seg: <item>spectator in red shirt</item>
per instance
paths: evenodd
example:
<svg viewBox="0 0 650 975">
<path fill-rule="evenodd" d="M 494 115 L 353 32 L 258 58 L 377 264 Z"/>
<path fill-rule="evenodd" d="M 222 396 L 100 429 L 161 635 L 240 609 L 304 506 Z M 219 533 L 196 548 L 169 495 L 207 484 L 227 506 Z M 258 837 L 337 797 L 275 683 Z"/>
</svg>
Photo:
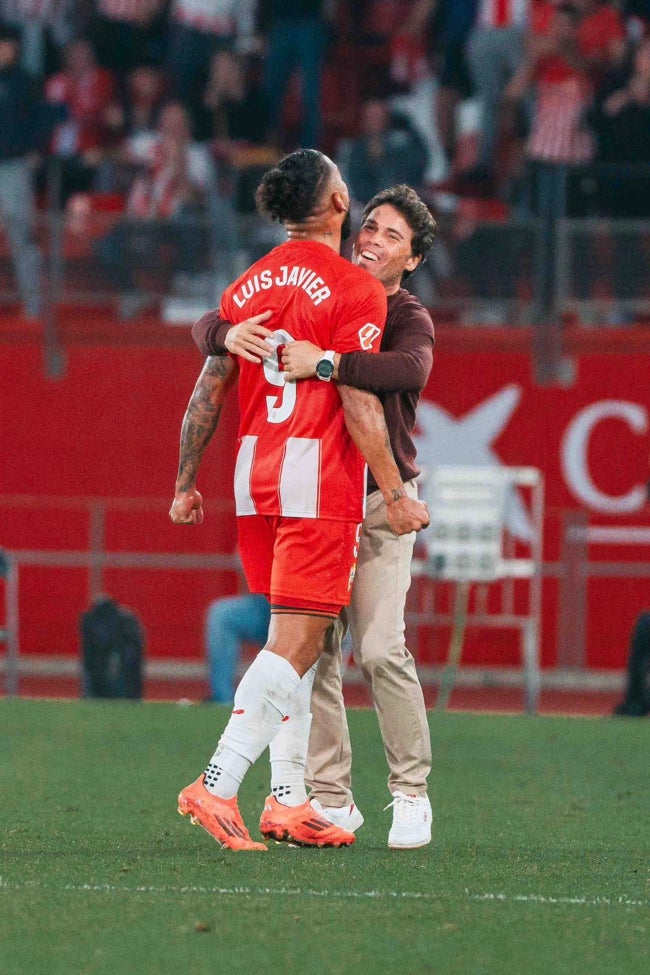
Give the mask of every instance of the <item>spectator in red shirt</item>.
<svg viewBox="0 0 650 975">
<path fill-rule="evenodd" d="M 625 28 L 619 14 L 610 3 L 603 3 L 598 0 L 573 0 L 559 3 L 544 2 L 535 6 L 527 43 L 527 54 L 525 62 L 508 87 L 507 94 L 513 99 L 521 99 L 530 86 L 534 86 L 535 106 L 527 151 L 528 157 L 539 162 L 568 165 L 586 162 L 592 157 L 593 149 L 591 138 L 584 121 L 585 112 L 605 71 L 621 61 L 625 51 Z"/>
<path fill-rule="evenodd" d="M 54 134 L 52 146 L 55 152 L 65 154 L 69 151 L 83 153 L 104 147 L 110 139 L 111 124 L 107 117 L 116 104 L 116 87 L 114 75 L 108 70 L 101 68 L 97 63 L 93 47 L 88 39 L 78 38 L 70 42 L 65 48 L 63 70 L 51 76 L 46 85 L 46 99 L 53 103 L 65 105 L 69 111 L 69 121 L 58 126 Z"/>
<path fill-rule="evenodd" d="M 625 50 L 625 29 L 621 17 L 613 6 L 600 0 L 564 0 L 558 3 L 544 2 L 535 6 L 527 38 L 525 62 L 510 83 L 506 93 L 512 100 L 522 99 L 531 86 L 534 92 L 534 108 L 526 151 L 531 170 L 535 209 L 542 219 L 544 256 L 540 264 L 539 298 L 542 310 L 548 312 L 553 302 L 553 281 L 555 222 L 566 214 L 569 171 L 592 160 L 594 151 L 593 142 L 586 120 L 586 113 L 605 72 L 622 60 Z"/>
<path fill-rule="evenodd" d="M 192 141 L 189 115 L 182 103 L 170 102 L 162 109 L 156 131 L 141 133 L 128 138 L 121 154 L 138 172 L 128 193 L 127 214 L 99 244 L 98 253 L 101 263 L 122 292 L 121 316 L 130 318 L 147 303 L 147 294 L 139 289 L 139 271 L 159 270 L 161 266 L 185 274 L 194 274 L 203 269 L 206 257 L 211 255 L 208 215 L 214 193 L 214 173 L 212 161 L 206 148 Z"/>
<path fill-rule="evenodd" d="M 51 152 L 61 160 L 62 172 L 62 203 L 72 192 L 88 190 L 93 184 L 96 172 L 105 152 L 114 140 L 114 126 L 121 116 L 117 99 L 115 79 L 112 72 L 98 66 L 92 44 L 83 37 L 72 41 L 65 46 L 63 70 L 51 77 L 46 84 L 45 93 L 46 100 L 67 110 L 67 119 L 56 127 L 51 142 Z"/>
</svg>

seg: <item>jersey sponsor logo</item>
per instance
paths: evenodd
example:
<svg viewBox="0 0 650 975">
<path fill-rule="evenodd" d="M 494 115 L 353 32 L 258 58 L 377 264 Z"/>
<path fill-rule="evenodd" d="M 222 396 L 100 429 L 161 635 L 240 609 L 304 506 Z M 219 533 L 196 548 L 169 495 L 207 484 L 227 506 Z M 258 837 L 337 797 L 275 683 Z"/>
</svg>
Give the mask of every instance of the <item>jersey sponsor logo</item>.
<svg viewBox="0 0 650 975">
<path fill-rule="evenodd" d="M 381 329 L 372 323 L 367 323 L 359 329 L 358 334 L 362 350 L 370 350 L 375 340 L 381 333 Z"/>
</svg>

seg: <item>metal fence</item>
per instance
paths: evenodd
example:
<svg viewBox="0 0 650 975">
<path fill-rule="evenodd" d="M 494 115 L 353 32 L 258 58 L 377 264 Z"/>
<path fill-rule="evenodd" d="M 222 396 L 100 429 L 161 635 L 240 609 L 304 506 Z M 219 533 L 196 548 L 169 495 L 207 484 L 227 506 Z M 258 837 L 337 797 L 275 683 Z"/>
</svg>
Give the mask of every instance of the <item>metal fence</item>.
<svg viewBox="0 0 650 975">
<path fill-rule="evenodd" d="M 607 220 L 591 218 L 587 219 L 559 221 L 557 228 L 557 264 L 555 274 L 555 306 L 559 315 L 574 314 L 583 325 L 627 325 L 650 317 L 650 278 L 647 271 L 650 261 L 650 222 L 637 220 Z"/>
<path fill-rule="evenodd" d="M 573 312 L 586 324 L 622 324 L 650 314 L 650 283 L 647 272 L 650 255 L 650 221 L 589 219 L 557 221 L 553 272 L 543 268 L 544 253 L 541 223 L 533 218 L 497 222 L 448 217 L 440 220 L 438 236 L 427 262 L 409 281 L 409 286 L 434 311 L 435 317 L 469 325 L 529 325 L 545 317 Z M 148 305 L 169 303 L 173 299 L 212 307 L 229 281 L 283 239 L 282 231 L 252 214 L 235 214 L 226 207 L 210 216 L 188 216 L 172 221 L 134 220 L 119 212 L 106 212 L 83 197 L 63 211 L 38 212 L 33 230 L 42 256 L 40 278 L 33 287 L 42 291 L 46 305 L 115 303 L 118 317 L 127 318 Z M 9 239 L 0 224 L 0 303 L 21 301 Z M 540 287 L 550 272 L 553 283 L 552 307 L 545 309 Z"/>
<path fill-rule="evenodd" d="M 226 209 L 213 217 L 186 216 L 174 221 L 134 220 L 121 213 L 92 209 L 88 199 L 83 198 L 63 212 L 54 211 L 38 213 L 34 230 L 41 256 L 41 280 L 34 282 L 48 305 L 115 303 L 117 318 L 128 318 L 145 308 L 160 304 L 162 316 L 173 315 L 173 299 L 181 312 L 183 301 L 213 308 L 226 284 L 284 238 L 284 233 L 253 214 L 234 214 Z M 437 240 L 425 265 L 408 284 L 438 317 L 469 324 L 529 324 L 534 311 L 539 247 L 539 226 L 535 220 L 507 223 L 442 220 Z M 21 300 L 8 239 L 0 225 L 0 302 L 17 302 Z"/>
<path fill-rule="evenodd" d="M 650 252 L 650 220 L 563 219 L 554 223 L 555 248 L 544 247 L 542 222 L 534 218 L 481 220 L 461 206 L 455 214 L 441 216 L 437 240 L 427 261 L 408 283 L 437 316 L 466 324 L 531 324 L 540 318 L 574 309 L 591 325 L 596 306 L 603 321 L 650 313 L 650 286 L 647 269 Z M 225 284 L 284 238 L 282 230 L 251 213 L 240 213 L 226 200 L 214 199 L 208 212 L 167 221 L 134 219 L 119 210 L 120 200 L 113 194 L 78 194 L 69 199 L 65 208 L 37 212 L 33 229 L 41 256 L 41 280 L 33 282 L 48 303 L 103 303 L 138 294 L 142 303 L 172 298 L 195 299 L 213 306 Z M 0 222 L 0 302 L 18 302 L 20 296 L 8 237 Z M 544 307 L 543 282 L 552 280 L 551 308 Z M 552 252 L 554 267 L 543 268 L 548 254 Z M 123 309 L 136 308 L 123 300 Z"/>
<path fill-rule="evenodd" d="M 87 523 L 87 544 L 81 548 L 20 548 L 0 551 L 0 693 L 15 694 L 19 689 L 19 675 L 31 658 L 20 655 L 21 625 L 24 633 L 29 620 L 19 618 L 20 580 L 23 573 L 37 570 L 49 578 L 65 569 L 84 570 L 88 601 L 104 590 L 106 573 L 140 571 L 155 573 L 192 572 L 197 580 L 209 575 L 212 593 L 214 571 L 241 573 L 240 563 L 232 553 L 219 552 L 209 555 L 183 552 L 119 550 L 105 537 L 106 513 L 145 510 L 166 510 L 166 499 L 53 498 L 4 495 L 0 499 L 1 507 L 60 506 L 81 516 Z M 561 673 L 577 676 L 586 674 L 587 588 L 593 581 L 646 580 L 650 574 L 650 564 L 640 558 L 632 561 L 628 554 L 616 560 L 600 561 L 599 552 L 603 546 L 624 545 L 627 554 L 630 545 L 638 546 L 639 555 L 644 555 L 650 540 L 650 529 L 642 526 L 607 527 L 588 524 L 585 514 L 567 512 L 558 561 L 545 561 L 532 580 L 530 616 L 539 617 L 540 585 L 558 587 L 558 626 L 554 651 L 555 663 Z M 420 554 L 414 562 L 413 583 L 408 597 L 406 619 L 410 645 L 418 657 L 423 680 L 438 681 L 441 668 L 423 665 L 421 657 L 433 629 L 453 625 L 454 616 L 450 609 L 448 586 L 442 585 Z M 516 599 L 517 578 L 512 574 L 497 582 L 475 584 L 473 604 L 467 616 L 467 625 L 505 630 L 522 627 L 522 650 L 537 635 L 530 630 L 529 617 L 522 618 Z M 509 681 L 504 670 L 486 679 L 486 667 L 473 667 L 480 680 Z M 196 660 L 184 660 L 184 668 L 197 670 Z M 535 565 L 542 558 L 537 539 Z"/>
<path fill-rule="evenodd" d="M 464 207 L 439 219 L 439 234 L 427 259 L 407 284 L 431 311 L 435 322 L 467 326 L 519 326 L 532 329 L 536 378 L 540 383 L 564 380 L 568 362 L 563 351 L 566 326 L 619 326 L 650 323 L 650 279 L 646 271 L 650 254 L 650 220 L 561 219 L 543 222 L 537 219 L 478 219 L 470 208 Z M 228 200 L 212 199 L 209 213 L 166 221 L 133 220 L 116 208 L 114 195 L 83 194 L 69 199 L 66 207 L 38 213 L 33 230 L 39 251 L 38 270 L 29 276 L 28 295 L 20 294 L 16 273 L 17 256 L 0 224 L 0 303 L 35 304 L 34 295 L 41 294 L 45 371 L 52 378 L 65 372 L 59 324 L 63 307 L 97 305 L 110 306 L 117 325 L 147 311 L 172 324 L 189 324 L 218 304 L 225 286 L 285 237 L 282 228 L 264 221 L 254 213 L 237 211 Z"/>
</svg>

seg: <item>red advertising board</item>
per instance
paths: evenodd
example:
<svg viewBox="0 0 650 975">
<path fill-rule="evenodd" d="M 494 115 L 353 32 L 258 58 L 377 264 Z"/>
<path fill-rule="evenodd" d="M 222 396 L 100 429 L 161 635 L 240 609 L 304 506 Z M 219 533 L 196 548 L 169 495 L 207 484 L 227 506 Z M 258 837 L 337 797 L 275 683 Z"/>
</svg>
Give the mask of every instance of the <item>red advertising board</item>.
<svg viewBox="0 0 650 975">
<path fill-rule="evenodd" d="M 57 381 L 44 379 L 40 346 L 29 343 L 0 345 L 2 400 L 0 491 L 0 547 L 23 552 L 86 552 L 98 527 L 87 499 L 110 499 L 100 526 L 106 551 L 203 554 L 234 551 L 235 531 L 231 500 L 236 420 L 235 402 L 224 410 L 223 423 L 205 459 L 200 481 L 207 503 L 207 519 L 200 529 L 172 527 L 166 516 L 176 470 L 180 421 L 202 361 L 188 342 L 133 344 L 70 343 L 65 377 Z M 433 373 L 420 407 L 417 434 L 419 457 L 425 471 L 435 464 L 489 464 L 538 467 L 544 474 L 546 496 L 542 646 L 545 667 L 557 664 L 565 521 L 569 514 L 583 515 L 589 525 L 635 529 L 613 541 L 589 543 L 586 554 L 603 575 L 590 575 L 586 585 L 586 664 L 598 668 L 621 668 L 625 662 L 629 632 L 637 612 L 650 606 L 650 579 L 639 564 L 650 566 L 649 545 L 639 544 L 639 529 L 650 527 L 647 487 L 650 476 L 650 353 L 582 352 L 573 359 L 574 375 L 566 385 L 539 386 L 533 379 L 531 356 L 525 351 L 478 351 L 447 342 L 443 333 L 438 340 Z M 209 600 L 237 589 L 241 581 L 230 571 L 169 570 L 110 568 L 101 579 L 104 589 L 136 609 L 145 623 L 150 656 L 201 658 L 203 617 Z M 88 603 L 88 570 L 79 567 L 43 568 L 34 563 L 21 569 L 20 616 L 21 653 L 76 654 L 78 617 Z M 514 664 L 519 656 L 513 636 L 468 634 L 467 659 L 470 663 Z M 415 651 L 424 662 L 444 658 L 444 636 L 421 631 Z M 506 514 L 512 534 L 525 532 L 529 515 L 523 497 L 513 496 Z"/>
</svg>

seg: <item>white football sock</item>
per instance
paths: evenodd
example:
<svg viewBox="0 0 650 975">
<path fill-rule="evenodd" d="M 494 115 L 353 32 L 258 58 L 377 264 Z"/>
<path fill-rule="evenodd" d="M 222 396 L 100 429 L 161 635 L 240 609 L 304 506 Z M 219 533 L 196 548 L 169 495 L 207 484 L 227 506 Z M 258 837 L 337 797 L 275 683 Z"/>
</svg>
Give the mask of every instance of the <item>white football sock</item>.
<svg viewBox="0 0 650 975">
<path fill-rule="evenodd" d="M 293 703 L 293 712 L 288 721 L 284 722 L 269 746 L 271 765 L 271 793 L 281 803 L 288 806 L 297 806 L 306 802 L 305 771 L 312 717 L 310 707 L 312 689 L 316 668 L 315 664 L 303 677 Z"/>
<path fill-rule="evenodd" d="M 301 679 L 291 664 L 284 658 L 270 651 L 262 649 L 245 674 L 236 690 L 233 711 L 206 772 L 205 786 L 208 791 L 223 798 L 231 798 L 235 795 L 249 767 L 256 761 L 280 728 L 284 719 L 292 715 L 297 693 L 301 686 Z"/>
</svg>

